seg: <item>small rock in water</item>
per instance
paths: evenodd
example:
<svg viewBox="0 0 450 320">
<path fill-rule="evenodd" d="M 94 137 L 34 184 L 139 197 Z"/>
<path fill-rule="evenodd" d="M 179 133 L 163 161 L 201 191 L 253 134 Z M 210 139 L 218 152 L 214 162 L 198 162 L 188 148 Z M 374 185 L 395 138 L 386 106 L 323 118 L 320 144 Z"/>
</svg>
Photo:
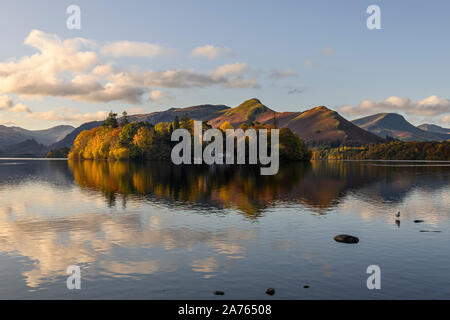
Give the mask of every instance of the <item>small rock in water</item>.
<svg viewBox="0 0 450 320">
<path fill-rule="evenodd" d="M 424 222 L 424 220 L 414 220 L 414 223 L 420 223 Z"/>
<path fill-rule="evenodd" d="M 338 235 L 334 237 L 334 239 L 335 241 L 345 243 L 354 244 L 359 242 L 359 238 L 350 235 L 342 234 L 343 235 Z"/>
<path fill-rule="evenodd" d="M 311 286 L 308 285 L 304 285 L 304 288 L 309 288 Z"/>
<path fill-rule="evenodd" d="M 275 289 L 271 288 L 269 288 L 266 290 L 266 294 L 270 295 L 274 295 L 275 293 Z"/>
<path fill-rule="evenodd" d="M 214 295 L 223 295 L 226 294 L 222 291 L 214 291 Z"/>
</svg>

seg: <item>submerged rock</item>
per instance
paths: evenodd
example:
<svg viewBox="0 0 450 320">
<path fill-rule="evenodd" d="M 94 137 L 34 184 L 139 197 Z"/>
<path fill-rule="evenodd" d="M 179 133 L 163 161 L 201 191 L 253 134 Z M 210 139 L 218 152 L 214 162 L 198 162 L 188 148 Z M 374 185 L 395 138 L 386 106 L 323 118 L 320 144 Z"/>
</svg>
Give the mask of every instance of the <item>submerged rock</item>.
<svg viewBox="0 0 450 320">
<path fill-rule="evenodd" d="M 275 289 L 271 288 L 269 288 L 266 290 L 266 294 L 270 295 L 274 295 L 275 293 Z"/>
<path fill-rule="evenodd" d="M 334 237 L 334 240 L 338 242 L 353 244 L 358 243 L 360 239 L 354 236 L 343 234 L 342 234 Z"/>
<path fill-rule="evenodd" d="M 223 295 L 226 294 L 222 291 L 214 291 L 214 295 Z"/>
</svg>

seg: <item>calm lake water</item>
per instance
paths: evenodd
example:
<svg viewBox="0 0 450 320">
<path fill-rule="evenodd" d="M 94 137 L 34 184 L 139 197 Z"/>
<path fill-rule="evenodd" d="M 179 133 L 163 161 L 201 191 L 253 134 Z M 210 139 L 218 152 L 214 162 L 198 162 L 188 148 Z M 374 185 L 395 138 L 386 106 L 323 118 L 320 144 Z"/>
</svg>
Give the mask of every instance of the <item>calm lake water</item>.
<svg viewBox="0 0 450 320">
<path fill-rule="evenodd" d="M 133 298 L 144 299 L 450 299 L 450 163 L 372 162 L 337 162 L 313 161 L 310 165 L 296 164 L 283 166 L 275 177 L 260 176 L 258 168 L 240 167 L 176 167 L 160 163 L 138 164 L 119 162 L 24 160 L 2 159 L 0 163 L 0 298 L 15 299 Z M 70 264 L 81 267 L 81 290 L 67 290 L 66 285 L 66 269 Z M 381 290 L 367 290 L 368 265 L 378 265 L 381 269 Z M 334 236 L 343 233 L 360 237 L 359 244 L 335 243 Z M 272 297 L 265 294 L 267 287 L 274 287 L 277 293 Z M 213 296 L 215 290 L 225 291 L 225 296 Z M 396 211 L 401 211 L 399 222 L 394 221 Z M 414 223 L 417 218 L 425 222 Z"/>
</svg>

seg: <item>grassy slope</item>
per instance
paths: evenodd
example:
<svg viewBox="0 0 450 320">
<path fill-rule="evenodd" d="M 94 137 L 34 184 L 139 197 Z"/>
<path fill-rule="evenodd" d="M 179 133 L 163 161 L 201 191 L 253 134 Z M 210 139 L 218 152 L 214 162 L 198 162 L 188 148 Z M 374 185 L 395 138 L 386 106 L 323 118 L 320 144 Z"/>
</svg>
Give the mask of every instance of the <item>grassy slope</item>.
<svg viewBox="0 0 450 320">
<path fill-rule="evenodd" d="M 350 143 L 376 143 L 384 140 L 375 135 L 360 128 L 345 119 L 336 112 L 323 106 L 320 106 L 303 112 L 287 124 L 288 127 L 299 135 L 299 136 L 307 141 L 311 141 L 327 143 L 336 142 L 336 141 Z"/>
</svg>

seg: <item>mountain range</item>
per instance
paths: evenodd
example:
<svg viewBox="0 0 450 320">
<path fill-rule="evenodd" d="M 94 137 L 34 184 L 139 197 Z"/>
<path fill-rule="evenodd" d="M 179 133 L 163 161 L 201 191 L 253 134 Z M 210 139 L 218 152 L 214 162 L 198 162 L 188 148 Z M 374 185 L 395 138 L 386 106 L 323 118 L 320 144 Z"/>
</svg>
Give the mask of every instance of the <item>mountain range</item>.
<svg viewBox="0 0 450 320">
<path fill-rule="evenodd" d="M 54 127 L 49 129 L 43 130 L 28 130 L 18 127 L 9 127 L 0 125 L 0 149 L 10 145 L 16 144 L 28 140 L 35 140 L 37 143 L 45 145 L 50 145 L 62 139 L 76 128 L 72 126 L 66 125 L 62 125 Z"/>
<path fill-rule="evenodd" d="M 196 120 L 206 120 L 214 128 L 220 127 L 224 122 L 228 122 L 235 128 L 239 127 L 241 124 L 254 121 L 273 124 L 276 122 L 276 127 L 287 127 L 299 135 L 299 137 L 311 144 L 358 144 L 382 142 L 383 139 L 358 127 L 345 119 L 336 112 L 329 109 L 323 106 L 318 107 L 302 112 L 277 112 L 262 104 L 260 100 L 256 99 L 251 99 L 244 102 L 235 108 L 231 108 L 223 105 L 205 105 L 186 108 L 173 108 L 166 111 L 144 115 L 139 115 L 134 117 L 130 117 L 131 120 L 141 120 L 148 121 L 154 124 L 161 121 L 173 121 L 177 115 L 180 118 L 185 114 L 189 117 Z"/>
<path fill-rule="evenodd" d="M 48 147 L 44 146 L 45 145 L 40 144 L 33 139 L 29 139 L 18 143 L 13 145 L 7 146 L 2 150 L 0 150 L 0 157 L 26 158 L 44 157 L 48 151 Z"/>
<path fill-rule="evenodd" d="M 418 128 L 425 131 L 437 133 L 450 134 L 450 128 L 445 128 L 432 124 L 423 124 L 418 126 Z"/>
<path fill-rule="evenodd" d="M 257 99 L 250 99 L 233 108 L 223 105 L 214 105 L 208 104 L 182 108 L 171 108 L 167 110 L 144 114 L 129 115 L 129 121 L 143 121 L 155 124 L 161 122 L 172 122 L 176 117 L 180 119 L 185 115 L 195 120 L 207 121 L 214 128 L 220 127 L 224 122 L 228 122 L 236 128 L 245 123 L 255 121 L 274 124 L 278 127 L 288 127 L 311 146 L 320 145 L 336 146 L 341 144 L 353 145 L 384 142 L 386 137 L 390 137 L 405 141 L 427 141 L 450 140 L 450 129 L 443 128 L 432 124 L 424 124 L 417 127 L 408 122 L 403 116 L 393 113 L 382 113 L 350 121 L 347 120 L 338 113 L 324 106 L 320 106 L 301 112 L 277 112 L 264 105 Z M 26 155 L 43 156 L 47 151 L 67 147 L 71 147 L 78 134 L 84 130 L 88 130 L 101 125 L 104 121 L 92 121 L 75 128 L 71 126 L 59 126 L 45 130 L 32 131 L 16 127 L 8 127 L 0 125 L 0 156 L 11 156 Z M 26 152 L 27 146 L 30 152 Z"/>
<path fill-rule="evenodd" d="M 434 125 L 422 125 L 418 127 L 414 126 L 410 123 L 401 115 L 394 113 L 381 113 L 365 117 L 351 121 L 356 125 L 385 139 L 388 136 L 404 141 L 431 141 L 450 140 L 450 134 L 444 131 L 450 132 L 450 130 Z"/>
</svg>

